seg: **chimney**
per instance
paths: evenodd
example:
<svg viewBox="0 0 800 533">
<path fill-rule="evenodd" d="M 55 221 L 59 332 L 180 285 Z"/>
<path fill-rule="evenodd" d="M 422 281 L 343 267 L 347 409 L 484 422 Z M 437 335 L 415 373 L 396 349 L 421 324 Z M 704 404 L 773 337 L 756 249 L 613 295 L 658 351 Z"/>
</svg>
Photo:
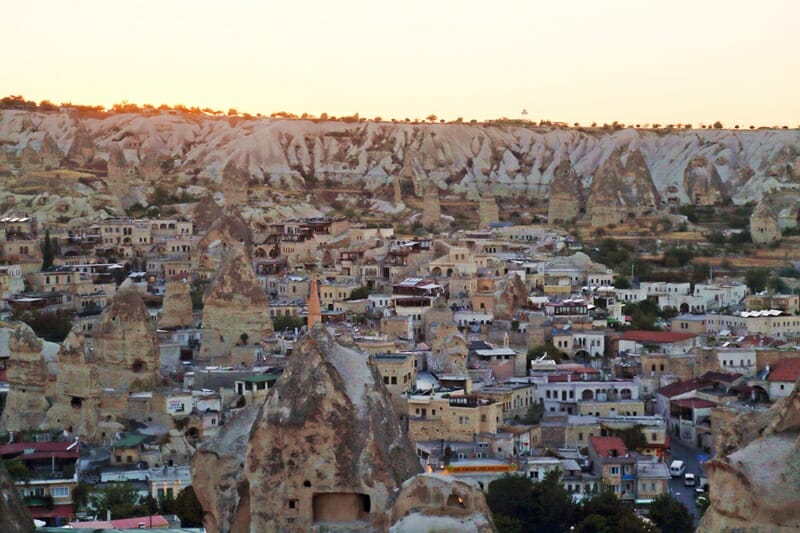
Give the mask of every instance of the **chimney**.
<svg viewBox="0 0 800 533">
<path fill-rule="evenodd" d="M 307 328 L 309 330 L 316 324 L 321 322 L 321 307 L 319 299 L 317 284 L 316 274 L 314 273 L 311 280 L 310 293 L 308 303 L 308 311 Z"/>
</svg>

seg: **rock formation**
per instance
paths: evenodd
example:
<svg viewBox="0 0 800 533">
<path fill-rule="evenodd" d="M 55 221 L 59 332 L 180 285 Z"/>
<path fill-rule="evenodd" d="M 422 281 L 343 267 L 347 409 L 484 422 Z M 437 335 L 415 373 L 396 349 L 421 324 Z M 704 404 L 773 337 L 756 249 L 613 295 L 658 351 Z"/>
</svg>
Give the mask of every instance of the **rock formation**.
<svg viewBox="0 0 800 533">
<path fill-rule="evenodd" d="M 592 180 L 589 195 L 592 201 L 587 201 L 592 226 L 603 226 L 622 223 L 627 219 L 643 215 L 653 211 L 659 207 L 660 199 L 643 155 L 638 149 L 631 150 L 627 155 L 627 161 L 623 164 L 623 151 L 619 149 L 610 154 L 596 172 Z"/>
<path fill-rule="evenodd" d="M 92 331 L 92 343 L 86 353 L 86 363 L 96 365 L 100 387 L 127 391 L 136 380 L 145 385 L 157 382 L 160 362 L 160 354 L 154 326 L 150 314 L 136 290 L 122 285 L 113 298 L 110 304 L 102 313 Z"/>
<path fill-rule="evenodd" d="M 499 221 L 499 210 L 493 188 L 493 184 L 489 183 L 487 190 L 482 193 L 480 197 L 479 208 L 479 227 L 484 228 L 488 227 L 491 224 Z"/>
<path fill-rule="evenodd" d="M 781 238 L 781 230 L 777 214 L 771 204 L 765 201 L 760 201 L 750 216 L 750 231 L 752 242 L 756 245 L 763 246 L 778 242 Z"/>
<path fill-rule="evenodd" d="M 192 457 L 192 480 L 198 500 L 205 512 L 203 525 L 209 533 L 248 531 L 250 522 L 249 487 L 244 467 L 249 439 L 253 425 L 260 411 L 255 405 L 249 404 L 227 421 L 215 437 L 202 445 Z"/>
<path fill-rule="evenodd" d="M 569 159 L 569 154 L 565 152 L 554 172 L 553 180 L 550 186 L 548 208 L 548 223 L 553 224 L 561 222 L 570 222 L 576 219 L 585 212 L 585 201 L 583 197 L 583 187 L 581 181 Z"/>
<path fill-rule="evenodd" d="M 7 533 L 34 533 L 34 524 L 26 506 L 16 490 L 14 483 L 5 468 L 2 461 L 0 461 L 0 531 Z"/>
<path fill-rule="evenodd" d="M 516 273 L 505 277 L 496 284 L 494 294 L 494 303 L 493 314 L 495 319 L 502 320 L 511 320 L 516 311 L 527 304 L 529 293 L 524 283 Z"/>
<path fill-rule="evenodd" d="M 250 177 L 248 173 L 238 168 L 234 160 L 230 159 L 223 169 L 221 189 L 224 195 L 226 207 L 239 207 L 247 204 L 247 196 Z M 249 164 L 249 159 L 245 161 L 245 169 Z"/>
<path fill-rule="evenodd" d="M 800 530 L 800 381 L 790 396 L 778 402 L 764 414 L 745 413 L 739 416 L 727 427 L 721 428 L 717 456 L 704 465 L 710 486 L 709 493 L 711 505 L 704 515 L 697 530 L 702 533 L 744 531 L 790 532 Z"/>
<path fill-rule="evenodd" d="M 322 325 L 317 325 L 296 345 L 285 372 L 270 393 L 248 432 L 249 413 L 235 419 L 240 426 L 235 433 L 225 427 L 215 443 L 203 447 L 193 463 L 193 479 L 202 479 L 195 488 L 206 512 L 205 525 L 210 533 L 221 531 L 240 531 L 233 524 L 248 524 L 251 531 L 291 531 L 330 530 L 386 531 L 391 524 L 391 503 L 403 482 L 422 469 L 392 407 L 390 399 L 373 359 L 354 348 L 337 343 Z M 233 436 L 249 434 L 246 457 L 239 455 L 243 443 L 230 441 Z"/>
<path fill-rule="evenodd" d="M 175 279 L 166 281 L 163 303 L 163 309 L 158 322 L 158 327 L 163 329 L 189 327 L 193 325 L 192 310 L 192 302 L 190 292 L 190 285 L 188 281 L 184 279 Z"/>
<path fill-rule="evenodd" d="M 216 202 L 211 194 L 206 194 L 193 209 L 191 218 L 198 232 L 205 233 L 209 231 L 216 221 L 223 217 L 224 213 L 222 208 Z"/>
<path fill-rule="evenodd" d="M 684 172 L 684 176 L 683 185 L 689 197 L 690 202 L 695 205 L 712 205 L 720 203 L 725 189 L 719 174 L 715 166 L 704 156 L 696 156 L 689 161 Z"/>
<path fill-rule="evenodd" d="M 198 244 L 195 252 L 198 274 L 203 277 L 213 275 L 218 269 L 224 258 L 234 246 L 240 245 L 249 252 L 252 248 L 252 237 L 250 229 L 237 208 L 232 207 L 224 209 L 219 217 L 214 220 L 207 232 Z"/>
<path fill-rule="evenodd" d="M 271 334 L 273 330 L 268 307 L 268 299 L 263 286 L 254 273 L 250 260 L 242 245 L 234 245 L 229 250 L 203 299 L 204 304 L 202 325 L 203 333 L 203 341 L 198 357 L 200 361 L 216 364 L 227 364 L 233 346 L 259 343 L 262 338 Z"/>
<path fill-rule="evenodd" d="M 439 200 L 438 188 L 433 182 L 428 182 L 426 186 L 423 201 L 422 225 L 426 228 L 434 228 L 439 225 L 441 216 L 441 210 Z"/>
<path fill-rule="evenodd" d="M 4 411 L 0 419 L 0 429 L 7 431 L 19 431 L 37 429 L 43 421 L 49 406 L 46 399 L 48 380 L 47 364 L 42 354 L 43 344 L 30 327 L 23 323 L 10 323 L 0 322 L 0 344 L 7 344 L 9 359 L 7 374 L 9 390 Z M 5 350 L 3 345 L 0 349 Z"/>
<path fill-rule="evenodd" d="M 159 161 L 170 160 L 177 164 L 161 171 L 177 181 L 189 179 L 190 185 L 224 198 L 227 206 L 235 199 L 250 202 L 248 219 L 270 220 L 312 211 L 333 200 L 334 195 L 317 195 L 293 202 L 278 201 L 283 188 L 296 192 L 307 190 L 306 176 L 314 175 L 321 184 L 329 180 L 337 186 L 365 190 L 375 184 L 369 194 L 384 201 L 370 203 L 374 210 L 402 199 L 401 183 L 412 182 L 417 196 L 423 195 L 422 184 L 435 178 L 442 196 L 475 200 L 489 179 L 498 198 L 511 196 L 544 199 L 553 190 L 553 217 L 570 215 L 575 206 L 564 193 L 562 162 L 567 159 L 588 188 L 584 199 L 587 207 L 601 202 L 594 219 L 604 223 L 629 213 L 612 207 L 605 216 L 601 204 L 608 200 L 606 185 L 591 186 L 609 155 L 616 152 L 628 168 L 641 152 L 645 165 L 660 196 L 680 204 L 711 203 L 730 197 L 737 204 L 760 200 L 763 195 L 779 189 L 794 189 L 799 172 L 800 133 L 796 130 L 730 131 L 725 129 L 657 131 L 625 128 L 618 130 L 453 124 L 352 123 L 285 120 L 230 120 L 223 118 L 152 114 L 69 115 L 70 120 L 32 120 L 32 112 L 6 109 L 0 119 L 0 138 L 14 139 L 15 145 L 4 150 L 20 157 L 21 166 L 8 165 L 12 177 L 26 177 L 29 170 L 43 170 L 47 157 L 42 153 L 46 135 L 69 148 L 67 158 L 74 164 L 90 166 L 102 172 L 102 162 L 108 160 L 106 183 L 124 203 L 140 201 L 161 181 L 148 151 L 156 153 Z M 4 179 L 1 191 L 21 205 L 34 199 L 25 183 Z M 111 214 L 107 205 L 98 208 L 90 201 L 88 216 L 101 217 Z M 29 204 L 31 214 L 42 218 L 52 204 Z M 268 195 L 249 188 L 250 181 L 269 184 Z M 638 191 L 648 190 L 644 173 L 636 173 Z M 141 147 L 140 159 L 133 154 L 134 147 Z"/>
<path fill-rule="evenodd" d="M 67 159 L 77 164 L 81 167 L 89 165 L 95 157 L 96 149 L 95 145 L 88 131 L 84 125 L 80 124 L 76 129 L 70 148 L 67 154 Z"/>
<path fill-rule="evenodd" d="M 353 348 L 337 344 L 324 327 L 317 326 L 296 346 L 286 370 L 265 403 L 253 429 L 248 451 L 247 466 L 251 503 L 251 530 L 262 531 L 280 530 L 307 531 L 316 523 L 361 521 L 375 529 L 386 529 L 389 524 L 388 508 L 393 491 L 421 468 L 410 444 L 402 430 L 374 362 L 366 355 Z"/>
<path fill-rule="evenodd" d="M 460 480 L 447 476 L 428 474 L 422 474 L 414 477 L 403 484 L 392 509 L 392 520 L 393 526 L 388 530 L 392 533 L 489 533 L 495 531 L 491 518 L 491 512 L 487 504 L 482 490 L 477 482 Z"/>
<path fill-rule="evenodd" d="M 85 353 L 86 348 L 84 340 L 74 329 L 63 342 L 58 354 L 58 374 L 56 384 L 56 393 L 53 405 L 48 411 L 43 425 L 45 429 L 61 430 L 66 429 L 85 442 L 93 440 L 97 432 L 100 417 L 101 387 L 97 364 L 90 364 L 87 360 Z"/>
</svg>

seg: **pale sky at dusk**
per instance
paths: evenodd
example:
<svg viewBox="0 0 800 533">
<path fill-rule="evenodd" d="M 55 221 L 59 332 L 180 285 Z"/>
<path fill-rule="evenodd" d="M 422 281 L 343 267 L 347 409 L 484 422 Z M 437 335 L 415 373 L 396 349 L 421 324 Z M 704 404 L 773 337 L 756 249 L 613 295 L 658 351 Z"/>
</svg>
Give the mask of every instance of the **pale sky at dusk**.
<svg viewBox="0 0 800 533">
<path fill-rule="evenodd" d="M 138 104 L 178 104 L 270 114 L 275 111 L 391 118 L 423 118 L 432 112 L 444 119 L 518 117 L 525 107 L 530 119 L 638 123 L 710 123 L 720 119 L 727 125 L 800 125 L 800 2 L 793 0 L 704 0 L 660 2 L 641 0 L 490 1 L 408 0 L 401 2 L 343 0 L 263 2 L 259 1 L 31 1 L 5 4 L 0 44 L 4 52 L 0 78 L 0 95 L 23 94 L 27 99 L 109 106 L 124 99 Z"/>
</svg>

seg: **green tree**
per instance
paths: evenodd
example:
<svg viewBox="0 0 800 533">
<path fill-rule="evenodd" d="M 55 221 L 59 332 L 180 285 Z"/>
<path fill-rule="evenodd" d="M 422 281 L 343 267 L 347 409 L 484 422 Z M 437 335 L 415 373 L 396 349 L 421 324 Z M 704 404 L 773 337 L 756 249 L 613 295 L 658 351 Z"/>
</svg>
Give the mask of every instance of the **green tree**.
<svg viewBox="0 0 800 533">
<path fill-rule="evenodd" d="M 548 358 L 560 362 L 567 355 L 556 347 L 551 341 L 547 341 L 545 344 L 539 345 L 528 350 L 527 355 L 527 368 L 529 368 L 532 361 L 541 357 L 546 354 Z"/>
<path fill-rule="evenodd" d="M 78 510 L 85 510 L 86 506 L 89 502 L 89 496 L 91 492 L 92 486 L 88 483 L 84 481 L 80 481 L 72 490 L 72 498 L 74 504 Z"/>
<path fill-rule="evenodd" d="M 188 486 L 181 491 L 175 499 L 174 506 L 174 512 L 181 520 L 182 527 L 202 527 L 203 515 L 203 510 L 197 498 L 192 486 Z"/>
<path fill-rule="evenodd" d="M 347 300 L 355 300 L 364 299 L 368 297 L 371 292 L 369 288 L 363 286 L 357 288 L 353 290 Z"/>
<path fill-rule="evenodd" d="M 303 317 L 298 317 L 282 315 L 276 317 L 273 321 L 273 327 L 275 331 L 292 330 L 296 328 L 301 328 L 306 322 Z"/>
<path fill-rule="evenodd" d="M 745 274 L 745 282 L 751 292 L 756 293 L 765 290 L 767 282 L 770 277 L 770 271 L 766 268 L 750 268 Z"/>
<path fill-rule="evenodd" d="M 42 264 L 42 270 L 52 267 L 55 256 L 55 252 L 53 244 L 51 238 L 49 229 L 47 229 L 45 235 L 44 242 L 42 248 L 42 255 L 43 259 Z"/>
<path fill-rule="evenodd" d="M 613 284 L 615 288 L 620 289 L 631 289 L 631 284 L 627 277 L 620 275 L 614 277 Z"/>
<path fill-rule="evenodd" d="M 493 514 L 506 527 L 505 531 L 519 531 L 537 533 L 542 532 L 567 531 L 577 517 L 578 507 L 573 500 L 571 495 L 562 484 L 560 474 L 554 471 L 548 473 L 542 481 L 533 482 L 522 476 L 506 476 L 490 483 L 487 498 L 487 502 Z M 517 522 L 522 529 L 516 529 Z"/>
<path fill-rule="evenodd" d="M 25 323 L 33 329 L 37 336 L 49 341 L 56 342 L 62 342 L 70 332 L 72 327 L 72 323 L 73 313 L 65 310 L 53 311 L 34 311 L 32 310 L 23 312 L 19 314 L 14 313 L 11 318 Z"/>
<path fill-rule="evenodd" d="M 525 416 L 522 420 L 523 423 L 530 425 L 539 423 L 544 414 L 544 404 L 536 402 L 532 404 L 527 411 Z"/>
<path fill-rule="evenodd" d="M 642 426 L 637 424 L 633 427 L 624 429 L 619 431 L 619 436 L 622 440 L 628 450 L 637 451 L 647 447 L 647 439 L 642 429 Z"/>
<path fill-rule="evenodd" d="M 688 533 L 694 530 L 692 518 L 686 506 L 679 501 L 672 495 L 668 493 L 662 493 L 655 498 L 650 506 L 648 517 L 660 528 L 662 533 Z"/>
<path fill-rule="evenodd" d="M 122 483 L 113 483 L 106 486 L 97 491 L 93 492 L 90 498 L 92 508 L 99 513 L 110 511 L 112 519 L 125 518 L 133 517 L 147 512 L 146 504 L 144 505 L 135 486 L 127 482 Z"/>
</svg>

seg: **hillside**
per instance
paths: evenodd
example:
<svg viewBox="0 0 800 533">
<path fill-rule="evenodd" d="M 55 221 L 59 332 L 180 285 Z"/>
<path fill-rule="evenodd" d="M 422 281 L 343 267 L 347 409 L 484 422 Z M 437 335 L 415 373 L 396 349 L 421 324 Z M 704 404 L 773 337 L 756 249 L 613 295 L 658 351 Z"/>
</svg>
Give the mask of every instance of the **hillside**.
<svg viewBox="0 0 800 533">
<path fill-rule="evenodd" d="M 174 193 L 174 201 L 195 199 L 210 190 L 220 202 L 248 200 L 250 218 L 270 219 L 293 214 L 316 215 L 337 200 L 369 211 L 397 214 L 404 210 L 403 198 L 422 197 L 426 181 L 434 182 L 442 200 L 477 200 L 480 193 L 491 186 L 500 203 L 547 200 L 555 175 L 571 181 L 561 189 L 573 194 L 598 222 L 606 220 L 596 205 L 661 207 L 665 205 L 733 200 L 737 204 L 758 201 L 764 193 L 780 187 L 797 187 L 800 180 L 800 133 L 796 130 L 616 130 L 503 125 L 346 122 L 182 115 L 165 113 L 85 114 L 73 110 L 49 112 L 0 110 L 0 174 L 3 178 L 0 212 L 33 212 L 44 218 L 69 219 L 120 214 L 133 204 L 151 202 L 156 184 Z M 370 193 L 359 199 L 351 191 Z"/>
</svg>

